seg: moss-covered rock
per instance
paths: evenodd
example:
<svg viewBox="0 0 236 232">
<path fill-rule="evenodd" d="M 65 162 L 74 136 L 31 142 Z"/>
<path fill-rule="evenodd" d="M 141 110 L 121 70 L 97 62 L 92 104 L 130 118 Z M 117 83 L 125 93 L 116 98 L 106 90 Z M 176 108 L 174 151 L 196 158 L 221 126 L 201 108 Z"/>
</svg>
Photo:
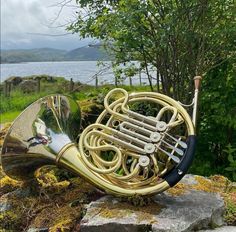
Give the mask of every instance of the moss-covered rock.
<svg viewBox="0 0 236 232">
<path fill-rule="evenodd" d="M 2 125 L 1 124 L 2 128 L 0 128 L 0 149 L 2 147 L 4 140 L 4 138 L 11 124 L 12 123 L 6 123 Z"/>
<path fill-rule="evenodd" d="M 84 204 L 91 201 L 90 196 L 97 193 L 95 193 L 95 188 L 79 177 L 66 178 L 65 172 L 54 166 L 46 166 L 37 171 L 36 176 L 36 181 L 27 183 L 31 185 L 30 187 L 25 184 L 20 186 L 20 183 L 17 183 L 6 176 L 1 179 L 2 182 L 1 189 L 12 191 L 6 194 L 6 193 L 1 196 L 1 202 L 5 203 L 8 205 L 2 210 L 0 218 L 0 230 L 24 231 L 27 228 L 47 228 L 51 231 L 71 231 L 78 223 L 83 213 Z M 26 190 L 29 193 L 25 194 Z"/>
<path fill-rule="evenodd" d="M 35 174 L 36 181 L 33 181 L 25 183 L 13 180 L 2 173 L 0 181 L 1 185 L 0 192 L 1 190 L 0 221 L 0 231 L 8 230 L 13 231 L 24 231 L 28 228 L 48 228 L 49 231 L 72 231 L 72 229 L 76 227 L 84 212 L 84 205 L 92 200 L 96 194 L 95 188 L 81 178 L 72 175 L 66 171 L 51 165 L 52 166 L 45 166 L 37 170 Z"/>
<path fill-rule="evenodd" d="M 72 231 L 73 228 L 76 227 L 76 222 L 80 221 L 82 211 L 80 206 L 72 207 L 68 205 L 64 205 L 62 206 L 53 204 L 50 208 L 46 207 L 39 212 L 37 214 L 31 222 L 30 227 L 31 228 L 48 228 L 50 232 L 67 231 Z"/>
<path fill-rule="evenodd" d="M 236 194 L 235 183 L 230 181 L 229 179 L 223 176 L 217 175 L 212 176 L 208 178 L 200 176 L 197 176 L 189 175 L 192 180 L 187 183 L 185 182 L 181 182 L 172 188 L 168 189 L 167 192 L 173 196 L 179 196 L 185 194 L 187 191 L 191 190 L 195 190 L 207 192 L 212 193 L 218 193 L 224 198 L 225 204 L 225 220 L 228 225 L 236 225 Z"/>
<path fill-rule="evenodd" d="M 228 225 L 232 225 L 236 226 L 236 192 L 232 192 L 225 196 L 225 202 L 226 206 L 225 219 Z"/>
<path fill-rule="evenodd" d="M 53 194 L 59 193 L 65 190 L 70 184 L 70 183 L 67 177 L 69 176 L 69 173 L 52 165 L 47 165 L 49 166 L 44 166 L 38 169 L 35 173 L 35 177 L 41 189 L 44 189 L 44 191 L 50 193 L 55 193 Z"/>
<path fill-rule="evenodd" d="M 7 176 L 2 176 L 0 180 L 0 187 L 1 185 L 0 192 L 0 196 L 4 195 L 3 194 L 11 192 L 17 189 L 22 187 L 23 185 L 23 183 L 19 181 L 14 180 Z M 4 175 L 1 168 L 0 166 L 0 171 L 1 175 Z"/>
<path fill-rule="evenodd" d="M 90 100 L 85 100 L 79 101 L 79 104 L 81 108 L 82 116 L 82 130 L 88 126 L 89 125 L 95 122 L 98 117 L 100 114 L 104 109 L 104 107 L 102 103 L 95 98 Z"/>
</svg>

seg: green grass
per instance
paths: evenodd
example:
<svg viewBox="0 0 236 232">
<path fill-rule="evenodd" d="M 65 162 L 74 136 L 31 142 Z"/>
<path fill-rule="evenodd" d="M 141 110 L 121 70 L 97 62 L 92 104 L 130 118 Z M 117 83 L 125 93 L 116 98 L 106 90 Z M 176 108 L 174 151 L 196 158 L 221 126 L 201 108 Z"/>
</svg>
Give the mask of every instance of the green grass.
<svg viewBox="0 0 236 232">
<path fill-rule="evenodd" d="M 22 112 L 20 111 L 10 111 L 12 112 L 8 112 L 1 114 L 0 119 L 0 124 L 2 124 L 7 122 L 11 122 Z"/>
<path fill-rule="evenodd" d="M 64 91 L 67 83 L 69 82 L 65 80 L 64 79 L 59 77 L 58 79 L 57 77 L 55 82 L 53 82 L 41 81 L 41 92 L 39 93 L 35 92 L 29 93 L 24 93 L 17 87 L 14 88 L 11 92 L 10 97 L 5 97 L 3 94 L 3 85 L 1 85 L 1 95 L 0 108 L 0 112 L 1 114 L 12 111 L 21 111 L 25 109 L 26 107 L 39 98 L 43 96 L 48 95 L 52 93 L 59 93 Z"/>
<path fill-rule="evenodd" d="M 0 107 L 1 113 L 5 113 L 11 111 L 20 111 L 27 107 L 27 106 L 33 102 L 37 99 L 44 95 L 44 93 L 38 94 L 24 94 L 18 91 L 14 92 L 13 91 L 11 97 L 3 97 L 1 98 Z"/>
<path fill-rule="evenodd" d="M 59 93 L 67 95 L 70 95 L 73 99 L 78 100 L 82 100 L 89 99 L 101 96 L 105 96 L 110 90 L 116 87 L 112 85 L 106 85 L 98 87 L 97 89 L 93 86 L 87 86 L 89 85 L 83 86 L 75 85 L 76 90 L 72 93 L 68 93 L 69 82 L 63 78 L 55 78 L 55 82 L 41 81 L 41 92 L 39 93 L 35 92 L 31 93 L 23 93 L 19 88 L 15 88 L 11 93 L 11 97 L 4 97 L 3 92 L 0 92 L 1 101 L 0 102 L 0 123 L 10 122 L 14 120 L 19 114 L 21 112 L 26 108 L 32 103 L 41 97 L 46 96 L 52 94 Z M 120 86 L 118 87 L 123 88 L 130 92 L 137 91 L 148 91 L 150 90 L 148 86 Z M 3 86 L 1 88 L 3 91 Z"/>
</svg>

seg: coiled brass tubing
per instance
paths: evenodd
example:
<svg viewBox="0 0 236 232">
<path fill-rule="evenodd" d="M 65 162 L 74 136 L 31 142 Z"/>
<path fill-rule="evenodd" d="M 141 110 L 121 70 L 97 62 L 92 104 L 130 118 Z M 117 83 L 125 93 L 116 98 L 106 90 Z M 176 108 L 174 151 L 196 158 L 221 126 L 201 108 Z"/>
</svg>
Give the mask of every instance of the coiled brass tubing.
<svg viewBox="0 0 236 232">
<path fill-rule="evenodd" d="M 163 120 L 163 116 L 165 112 L 171 112 L 172 116 L 166 124 L 166 132 L 170 131 L 174 128 L 184 123 L 186 126 L 188 135 L 194 135 L 194 128 L 188 114 L 182 106 L 172 99 L 162 94 L 146 92 L 142 93 L 133 93 L 129 95 L 124 89 L 112 89 L 107 95 L 104 100 L 105 109 L 98 118 L 95 124 L 88 126 L 82 133 L 80 138 L 79 149 L 81 157 L 85 164 L 92 170 L 97 173 L 102 175 L 106 179 L 116 185 L 126 188 L 142 188 L 150 186 L 156 186 L 158 192 L 158 184 L 165 182 L 161 177 L 168 172 L 168 165 L 172 162 L 170 157 L 167 158 L 164 167 L 160 168 L 160 162 L 156 154 L 159 150 L 148 156 L 152 165 L 147 167 L 140 166 L 139 159 L 141 155 L 147 155 L 143 148 L 147 143 L 151 143 L 150 136 L 153 132 L 157 132 L 156 126 L 159 121 Z M 129 109 L 129 104 L 146 101 L 151 102 L 156 104 L 162 106 L 156 117 L 144 116 Z M 102 152 L 113 152 L 113 157 L 109 161 L 102 159 Z M 124 95 L 121 98 L 109 104 L 110 100 L 116 93 Z M 101 124 L 108 115 L 110 116 L 105 125 Z M 166 137 L 165 133 L 162 133 L 162 140 Z M 173 145 L 179 151 L 177 143 Z"/>
</svg>

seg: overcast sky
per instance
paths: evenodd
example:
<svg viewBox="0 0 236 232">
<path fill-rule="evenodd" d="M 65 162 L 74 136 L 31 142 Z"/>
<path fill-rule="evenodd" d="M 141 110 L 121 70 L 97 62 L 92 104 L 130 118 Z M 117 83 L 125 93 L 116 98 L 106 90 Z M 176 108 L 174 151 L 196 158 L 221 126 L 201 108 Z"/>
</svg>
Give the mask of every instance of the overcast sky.
<svg viewBox="0 0 236 232">
<path fill-rule="evenodd" d="M 61 8 L 58 4 L 63 0 L 1 0 L 1 49 L 39 48 L 48 47 L 68 50 L 87 45 L 91 39 L 80 40 L 79 35 L 51 36 L 46 36 L 47 34 L 52 35 L 61 35 L 67 33 L 64 27 L 58 27 L 69 22 L 75 18 L 75 13 L 76 9 L 71 4 L 63 8 L 59 18 L 57 16 Z"/>
</svg>

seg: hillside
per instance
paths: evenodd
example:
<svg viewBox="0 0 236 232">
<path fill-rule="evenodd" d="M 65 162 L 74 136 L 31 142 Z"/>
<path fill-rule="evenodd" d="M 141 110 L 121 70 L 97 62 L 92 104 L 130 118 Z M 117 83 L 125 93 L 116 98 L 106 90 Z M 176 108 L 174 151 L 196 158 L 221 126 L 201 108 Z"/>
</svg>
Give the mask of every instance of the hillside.
<svg viewBox="0 0 236 232">
<path fill-rule="evenodd" d="M 101 48 L 93 47 L 81 47 L 83 48 L 78 48 L 70 51 L 48 48 L 30 49 L 8 50 L 1 50 L 1 63 L 10 63 L 31 62 L 55 61 L 78 61 L 91 60 L 89 61 L 98 60 L 109 60 L 109 57 L 105 51 L 100 49 Z"/>
<path fill-rule="evenodd" d="M 47 48 L 41 48 L 39 49 L 32 49 L 6 50 L 2 50 L 1 53 L 1 62 L 4 63 L 12 63 L 27 62 L 54 61 L 58 61 L 63 60 L 63 58 L 66 53 L 66 51 L 57 49 Z"/>
<path fill-rule="evenodd" d="M 67 54 L 66 52 L 65 59 L 68 60 L 91 60 L 108 60 L 110 59 L 107 53 L 103 49 L 96 47 L 81 47 L 83 48 L 78 48 L 68 52 Z"/>
</svg>

